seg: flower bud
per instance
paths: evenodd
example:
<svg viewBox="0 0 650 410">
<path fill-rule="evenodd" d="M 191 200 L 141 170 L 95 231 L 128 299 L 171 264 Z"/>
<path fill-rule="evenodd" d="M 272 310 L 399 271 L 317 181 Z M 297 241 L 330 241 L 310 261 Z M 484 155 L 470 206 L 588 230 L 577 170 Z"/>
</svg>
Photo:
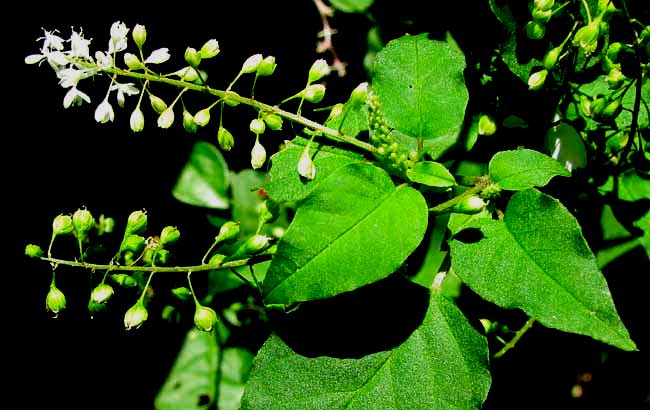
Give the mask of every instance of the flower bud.
<svg viewBox="0 0 650 410">
<path fill-rule="evenodd" d="M 140 60 L 137 56 L 131 53 L 125 53 L 123 59 L 124 57 L 124 62 L 127 67 L 131 70 L 138 70 L 144 68 L 145 66 Z"/>
<path fill-rule="evenodd" d="M 226 255 L 220 254 L 215 254 L 211 256 L 208 262 L 209 265 L 219 265 L 226 259 Z"/>
<path fill-rule="evenodd" d="M 208 307 L 197 304 L 194 319 L 195 326 L 200 330 L 206 332 L 212 331 L 215 325 L 218 321 L 218 319 L 215 311 Z"/>
<path fill-rule="evenodd" d="M 66 299 L 64 294 L 53 284 L 51 284 L 50 289 L 46 297 L 46 310 L 53 313 L 56 318 L 59 312 L 66 308 Z"/>
<path fill-rule="evenodd" d="M 119 285 L 126 288 L 132 288 L 136 286 L 137 286 L 137 282 L 134 278 L 127 274 L 120 273 L 118 274 L 114 274 L 110 275 L 111 280 L 112 280 Z"/>
<path fill-rule="evenodd" d="M 92 318 L 92 315 L 100 313 L 106 311 L 107 305 L 103 303 L 98 303 L 94 301 L 91 296 L 88 302 L 87 308 Z"/>
<path fill-rule="evenodd" d="M 204 108 L 196 113 L 194 116 L 194 122 L 198 125 L 202 127 L 206 126 L 209 123 L 210 119 L 210 109 L 208 108 Z"/>
<path fill-rule="evenodd" d="M 263 120 L 270 129 L 276 131 L 276 130 L 280 130 L 282 129 L 283 121 L 282 117 L 276 114 L 272 113 L 265 113 L 263 117 Z"/>
<path fill-rule="evenodd" d="M 548 10 L 552 8 L 554 4 L 554 0 L 534 0 L 534 8 L 538 10 Z"/>
<path fill-rule="evenodd" d="M 299 175 L 309 180 L 313 180 L 316 175 L 316 168 L 313 163 L 310 152 L 309 143 L 304 149 L 299 160 L 297 168 Z"/>
<path fill-rule="evenodd" d="M 594 116 L 600 116 L 602 113 L 607 103 L 607 100 L 603 97 L 598 97 L 591 101 L 590 107 L 591 115 Z"/>
<path fill-rule="evenodd" d="M 201 47 L 200 51 L 200 55 L 202 59 L 207 59 L 212 58 L 219 54 L 220 50 L 218 41 L 214 39 L 210 39 Z"/>
<path fill-rule="evenodd" d="M 247 59 L 244 63 L 241 70 L 242 73 L 251 73 L 256 72 L 263 60 L 263 58 L 261 54 L 255 54 Z"/>
<path fill-rule="evenodd" d="M 321 79 L 329 74 L 331 70 L 328 63 L 323 59 L 317 59 L 312 65 L 309 71 L 308 79 L 308 83 L 312 83 Z"/>
<path fill-rule="evenodd" d="M 262 119 L 256 118 L 251 121 L 249 127 L 250 131 L 257 135 L 262 134 L 265 132 L 265 127 L 266 129 L 265 123 Z"/>
<path fill-rule="evenodd" d="M 113 218 L 109 217 L 105 217 L 104 215 L 100 215 L 99 220 L 97 226 L 98 235 L 103 235 L 108 233 L 112 233 L 114 230 L 115 225 L 115 221 Z"/>
<path fill-rule="evenodd" d="M 171 226 L 167 226 L 163 228 L 160 237 L 160 245 L 163 246 L 170 245 L 176 243 L 180 237 L 180 232 L 177 227 Z"/>
<path fill-rule="evenodd" d="M 184 108 L 183 109 L 183 114 L 182 121 L 184 129 L 189 133 L 195 133 L 198 129 L 198 125 L 194 120 L 194 116 L 188 111 Z"/>
<path fill-rule="evenodd" d="M 145 26 L 138 24 L 136 24 L 132 32 L 132 37 L 138 48 L 142 48 L 142 47 L 146 40 L 147 36 L 147 32 Z"/>
<path fill-rule="evenodd" d="M 107 284 L 103 283 L 95 287 L 91 293 L 91 300 L 97 304 L 101 304 L 105 303 L 113 296 L 114 292 L 113 288 Z"/>
<path fill-rule="evenodd" d="M 618 89 L 622 86 L 624 81 L 626 78 L 622 72 L 619 68 L 614 67 L 609 71 L 607 78 L 608 85 L 610 89 Z"/>
<path fill-rule="evenodd" d="M 129 234 L 124 240 L 120 247 L 120 251 L 129 251 L 135 253 L 139 253 L 144 249 L 145 245 L 145 238 L 141 236 L 133 234 Z"/>
<path fill-rule="evenodd" d="M 529 76 L 528 82 L 529 90 L 538 90 L 542 88 L 546 80 L 548 73 L 547 69 L 543 69 L 534 73 Z"/>
<path fill-rule="evenodd" d="M 533 20 L 539 23 L 545 24 L 546 23 L 551 19 L 553 13 L 551 10 L 547 10 L 533 9 L 532 14 Z"/>
<path fill-rule="evenodd" d="M 543 38 L 545 34 L 546 29 L 544 24 L 534 20 L 527 23 L 525 27 L 527 37 L 532 40 L 538 40 Z"/>
<path fill-rule="evenodd" d="M 39 258 L 43 256 L 43 252 L 40 246 L 33 244 L 28 244 L 25 249 L 25 255 L 31 258 Z"/>
<path fill-rule="evenodd" d="M 163 113 L 167 108 L 167 104 L 160 98 L 156 96 L 151 93 L 148 94 L 151 105 L 151 106 L 156 113 L 159 114 Z"/>
<path fill-rule="evenodd" d="M 572 42 L 574 46 L 579 46 L 584 52 L 587 56 L 591 54 L 596 50 L 600 33 L 600 19 L 595 19 L 587 25 L 580 28 L 575 34 Z"/>
<path fill-rule="evenodd" d="M 543 59 L 543 65 L 545 69 L 550 70 L 554 68 L 559 58 L 560 54 L 562 50 L 562 46 L 558 46 L 558 47 L 553 48 L 547 52 Z"/>
<path fill-rule="evenodd" d="M 145 264 L 152 264 L 152 262 L 159 265 L 164 265 L 168 263 L 171 259 L 171 254 L 168 250 L 163 248 L 155 249 L 156 250 L 147 248 L 143 254 L 142 259 Z M 155 262 L 152 260 L 155 254 Z"/>
<path fill-rule="evenodd" d="M 236 222 L 231 221 L 227 221 L 221 226 L 217 236 L 216 235 L 215 241 L 220 241 L 218 242 L 227 241 L 233 239 L 237 237 L 240 231 L 240 224 Z"/>
<path fill-rule="evenodd" d="M 344 104 L 340 103 L 336 103 L 332 108 L 328 116 L 328 117 L 327 121 L 331 121 L 335 120 L 341 116 L 343 114 Z"/>
<path fill-rule="evenodd" d="M 81 237 L 85 237 L 90 230 L 94 227 L 95 221 L 91 213 L 86 209 L 79 209 L 73 213 L 72 219 L 73 225 L 77 234 Z"/>
<path fill-rule="evenodd" d="M 158 118 L 157 123 L 158 127 L 165 129 L 169 128 L 173 123 L 174 121 L 174 116 L 173 107 L 169 107 L 163 111 Z"/>
<path fill-rule="evenodd" d="M 622 43 L 618 42 L 614 42 L 609 45 L 606 54 L 612 63 L 616 64 L 620 62 L 620 54 L 624 49 L 624 47 Z"/>
<path fill-rule="evenodd" d="M 68 215 L 59 214 L 53 221 L 52 227 L 54 235 L 66 235 L 71 233 L 75 230 L 72 222 L 72 218 Z"/>
<path fill-rule="evenodd" d="M 187 63 L 192 67 L 196 69 L 200 64 L 202 57 L 201 58 L 201 53 L 195 49 L 191 47 L 187 47 L 184 54 L 184 58 Z"/>
<path fill-rule="evenodd" d="M 147 320 L 148 316 L 148 312 L 145 307 L 142 301 L 138 301 L 138 302 L 126 311 L 124 318 L 124 323 L 126 330 L 137 329 Z"/>
<path fill-rule="evenodd" d="M 484 201 L 481 197 L 475 195 L 471 195 L 462 199 L 462 200 L 451 207 L 450 210 L 453 212 L 467 214 L 474 214 L 479 212 L 483 210 L 487 204 Z"/>
<path fill-rule="evenodd" d="M 188 301 L 192 295 L 191 291 L 188 288 L 184 287 L 179 287 L 171 290 L 172 294 L 182 301 Z"/>
<path fill-rule="evenodd" d="M 354 104 L 362 104 L 366 102 L 368 94 L 368 89 L 369 85 L 367 82 L 363 82 L 353 89 L 351 94 L 350 99 Z"/>
<path fill-rule="evenodd" d="M 227 105 L 233 107 L 237 106 L 241 103 L 232 97 L 241 97 L 236 92 L 232 91 L 227 91 L 224 96 L 224 100 Z"/>
<path fill-rule="evenodd" d="M 497 128 L 496 122 L 489 115 L 484 114 L 479 118 L 478 125 L 478 134 L 488 136 L 492 135 L 496 132 Z"/>
<path fill-rule="evenodd" d="M 260 144 L 259 140 L 259 136 L 258 136 L 252 149 L 251 154 L 251 165 L 253 169 L 258 169 L 262 167 L 266 159 L 266 152 L 264 147 Z"/>
<path fill-rule="evenodd" d="M 147 215 L 145 211 L 139 210 L 140 211 L 135 211 L 130 214 L 127 221 L 127 225 L 125 231 L 126 234 L 138 234 L 142 232 L 146 229 L 147 223 Z"/>
<path fill-rule="evenodd" d="M 622 105 L 621 105 L 619 100 L 614 100 L 610 102 L 603 108 L 601 115 L 607 119 L 611 119 L 615 118 L 621 113 L 622 109 Z"/>
<path fill-rule="evenodd" d="M 188 82 L 194 82 L 200 79 L 197 70 L 192 67 L 188 66 L 178 70 L 172 74 L 179 76 L 181 80 Z"/>
<path fill-rule="evenodd" d="M 269 76 L 273 74 L 277 66 L 275 62 L 275 56 L 266 56 L 262 61 L 259 66 L 257 70 L 257 76 Z"/>
<path fill-rule="evenodd" d="M 315 84 L 309 86 L 301 92 L 304 99 L 312 103 L 316 103 L 320 102 L 323 98 L 326 90 L 324 85 L 320 84 Z"/>
<path fill-rule="evenodd" d="M 234 145 L 234 139 L 232 135 L 228 130 L 223 127 L 220 127 L 218 131 L 218 142 L 221 148 L 226 151 L 230 151 Z"/>
<path fill-rule="evenodd" d="M 130 127 L 133 132 L 139 132 L 143 130 L 144 126 L 144 115 L 139 105 L 133 110 L 133 111 L 130 117 Z"/>
</svg>

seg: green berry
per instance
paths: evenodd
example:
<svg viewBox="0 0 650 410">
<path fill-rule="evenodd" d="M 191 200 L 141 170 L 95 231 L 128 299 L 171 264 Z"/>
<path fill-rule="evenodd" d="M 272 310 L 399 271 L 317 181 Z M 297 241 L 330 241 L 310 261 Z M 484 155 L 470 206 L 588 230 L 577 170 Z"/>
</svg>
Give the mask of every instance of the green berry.
<svg viewBox="0 0 650 410">
<path fill-rule="evenodd" d="M 530 21 L 525 25 L 526 34 L 529 39 L 536 40 L 542 39 L 544 37 L 546 29 L 544 24 L 537 21 Z"/>
<path fill-rule="evenodd" d="M 64 294 L 53 284 L 52 284 L 48 293 L 46 297 L 46 310 L 53 313 L 56 318 L 58 313 L 65 309 L 66 305 L 66 299 Z"/>
<path fill-rule="evenodd" d="M 126 330 L 135 329 L 139 328 L 148 318 L 148 312 L 144 305 L 142 301 L 138 301 L 138 302 L 126 311 L 124 318 L 124 323 Z"/>
<path fill-rule="evenodd" d="M 185 130 L 189 133 L 195 133 L 198 129 L 198 125 L 191 113 L 185 109 L 183 111 L 183 126 Z"/>
<path fill-rule="evenodd" d="M 140 211 L 135 211 L 130 214 L 127 220 L 127 223 L 125 231 L 128 234 L 138 234 L 142 232 L 146 229 L 147 223 L 147 213 L 143 210 L 138 210 Z"/>
<path fill-rule="evenodd" d="M 120 273 L 118 274 L 111 274 L 110 276 L 111 280 L 112 280 L 119 285 L 126 288 L 132 288 L 136 286 L 137 286 L 137 282 L 134 278 L 127 274 Z"/>
<path fill-rule="evenodd" d="M 105 303 L 113 296 L 114 292 L 113 288 L 109 284 L 102 283 L 93 289 L 91 293 L 91 300 L 97 304 L 101 304 Z"/>
<path fill-rule="evenodd" d="M 542 88 L 546 80 L 548 73 L 547 69 L 543 69 L 534 73 L 529 76 L 528 82 L 529 90 L 538 90 Z"/>
<path fill-rule="evenodd" d="M 496 123 L 493 118 L 483 113 L 479 119 L 478 124 L 478 131 L 479 135 L 483 135 L 488 136 L 492 135 L 496 132 L 497 128 Z"/>
<path fill-rule="evenodd" d="M 67 215 L 59 214 L 61 215 L 56 216 L 53 222 L 52 226 L 54 235 L 65 235 L 70 234 L 74 231 L 74 227 L 71 216 Z"/>
<path fill-rule="evenodd" d="M 162 114 L 167 108 L 168 107 L 166 103 L 160 98 L 156 96 L 151 93 L 148 94 L 152 109 L 158 114 Z"/>
<path fill-rule="evenodd" d="M 216 313 L 214 310 L 208 307 L 197 304 L 194 319 L 195 326 L 202 331 L 208 332 L 212 331 L 218 320 Z"/>
<path fill-rule="evenodd" d="M 240 224 L 236 222 L 231 221 L 227 221 L 221 226 L 217 236 L 215 239 L 217 241 L 227 241 L 233 239 L 237 237 L 240 231 Z"/>
<path fill-rule="evenodd" d="M 165 246 L 173 244 L 177 242 L 180 237 L 180 232 L 177 227 L 171 226 L 167 226 L 163 228 L 160 237 L 160 245 Z"/>
<path fill-rule="evenodd" d="M 558 47 L 553 48 L 547 52 L 543 59 L 543 65 L 545 69 L 549 70 L 553 69 L 556 65 L 560 55 L 562 51 L 562 47 L 558 45 Z"/>
<path fill-rule="evenodd" d="M 234 145 L 234 140 L 233 136 L 228 130 L 223 127 L 220 127 L 218 131 L 218 142 L 221 148 L 226 151 L 230 151 Z"/>
<path fill-rule="evenodd" d="M 32 258 L 39 258 L 43 256 L 43 252 L 39 245 L 32 244 L 28 244 L 25 249 L 25 255 Z"/>
<path fill-rule="evenodd" d="M 144 249 L 145 245 L 145 238 L 139 235 L 129 234 L 124 240 L 121 245 L 120 251 L 127 251 L 135 253 L 139 253 Z"/>
</svg>

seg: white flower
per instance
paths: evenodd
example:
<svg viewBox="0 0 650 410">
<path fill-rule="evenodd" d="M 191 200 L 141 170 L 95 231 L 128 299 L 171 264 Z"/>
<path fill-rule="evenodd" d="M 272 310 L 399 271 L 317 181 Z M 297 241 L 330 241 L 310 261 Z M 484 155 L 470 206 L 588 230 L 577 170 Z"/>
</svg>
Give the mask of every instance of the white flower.
<svg viewBox="0 0 650 410">
<path fill-rule="evenodd" d="M 91 103 L 90 97 L 86 94 L 82 92 L 75 87 L 71 87 L 68 91 L 64 97 L 63 104 L 64 108 L 68 108 L 71 106 L 76 106 L 80 105 L 84 102 Z"/>
<path fill-rule="evenodd" d="M 86 78 L 90 77 L 94 74 L 93 70 L 89 70 L 87 69 L 81 70 L 73 68 L 64 68 L 59 70 L 56 74 L 59 79 L 59 83 L 63 88 L 67 88 L 76 87 L 79 81 Z"/>
<path fill-rule="evenodd" d="M 127 48 L 127 35 L 129 30 L 124 23 L 120 22 L 116 22 L 112 24 L 110 31 L 111 37 L 109 44 L 109 48 L 108 53 L 111 54 L 122 51 Z"/>
<path fill-rule="evenodd" d="M 315 179 L 316 173 L 316 169 L 311 158 L 309 143 L 303 151 L 299 160 L 297 168 L 300 175 L 305 178 L 311 180 Z"/>
<path fill-rule="evenodd" d="M 158 49 L 153 51 L 145 60 L 145 65 L 146 63 L 155 64 L 160 64 L 165 62 L 170 58 L 169 49 L 167 48 L 160 48 Z"/>
<path fill-rule="evenodd" d="M 97 62 L 97 66 L 101 69 L 105 69 L 110 68 L 114 66 L 114 62 L 112 56 L 109 54 L 99 51 L 98 50 L 95 54 L 95 58 Z"/>
<path fill-rule="evenodd" d="M 54 50 L 60 51 L 64 49 L 64 40 L 59 36 L 55 34 L 56 30 L 51 32 L 44 30 L 44 37 L 38 38 L 44 40 L 43 45 L 41 51 L 44 53 Z"/>
<path fill-rule="evenodd" d="M 158 128 L 159 127 L 165 129 L 169 128 L 173 123 L 174 119 L 174 115 L 173 106 L 169 106 L 171 107 L 166 108 L 160 115 L 157 121 Z"/>
<path fill-rule="evenodd" d="M 81 31 L 78 33 L 73 30 L 70 38 L 71 48 L 69 54 L 72 57 L 84 58 L 85 59 L 90 60 L 90 54 L 89 47 L 91 40 L 83 38 L 83 34 Z"/>
<path fill-rule="evenodd" d="M 258 137 L 251 152 L 251 165 L 253 169 L 258 169 L 262 167 L 266 159 L 266 153 L 265 148 L 261 145 L 259 141 L 259 137 Z"/>
<path fill-rule="evenodd" d="M 25 58 L 25 63 L 32 64 L 40 63 L 46 59 L 50 65 L 56 72 L 63 68 L 69 62 L 66 56 L 62 51 L 64 48 L 64 40 L 53 32 L 44 31 L 45 35 L 37 40 L 43 40 L 43 44 L 41 48 L 41 53 L 30 55 Z"/>
<path fill-rule="evenodd" d="M 142 111 L 139 106 L 137 106 L 130 116 L 130 128 L 135 132 L 139 132 L 143 130 L 144 126 L 144 116 Z"/>
<path fill-rule="evenodd" d="M 110 91 L 117 90 L 117 97 L 118 105 L 123 108 L 125 100 L 125 95 L 136 95 L 139 93 L 139 89 L 135 87 L 134 83 L 127 83 L 123 84 L 119 83 L 115 83 L 110 87 Z"/>
<path fill-rule="evenodd" d="M 114 112 L 112 107 L 108 100 L 104 99 L 98 106 L 95 111 L 94 117 L 97 122 L 101 123 L 105 123 L 109 121 L 113 122 L 114 118 Z"/>
</svg>

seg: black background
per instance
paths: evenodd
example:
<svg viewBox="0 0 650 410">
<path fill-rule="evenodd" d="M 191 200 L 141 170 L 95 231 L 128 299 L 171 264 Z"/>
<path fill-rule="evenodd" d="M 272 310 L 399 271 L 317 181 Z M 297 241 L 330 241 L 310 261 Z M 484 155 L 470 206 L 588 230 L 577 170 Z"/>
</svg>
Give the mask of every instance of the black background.
<svg viewBox="0 0 650 410">
<path fill-rule="evenodd" d="M 25 244 L 35 242 L 46 248 L 53 216 L 87 206 L 96 216 L 102 213 L 115 217 L 119 226 L 133 209 L 148 209 L 152 230 L 171 224 L 179 227 L 183 236 L 178 253 L 192 255 L 192 246 L 209 243 L 214 233 L 205 220 L 205 212 L 177 203 L 169 193 L 195 139 L 216 140 L 216 130 L 210 127 L 196 136 L 188 136 L 177 123 L 169 130 L 159 130 L 149 110 L 144 134 L 133 134 L 128 127 L 128 118 L 135 101 L 129 98 L 126 109 L 116 108 L 116 122 L 98 126 L 93 119 L 94 108 L 107 87 L 106 79 L 84 80 L 79 88 L 89 93 L 94 104 L 63 110 L 62 102 L 65 93 L 48 66 L 26 66 L 24 56 L 37 52 L 42 29 L 59 29 L 65 39 L 72 28 L 82 27 L 94 50 L 106 48 L 111 23 L 120 20 L 132 27 L 137 23 L 146 25 L 149 35 L 146 48 L 168 47 L 178 62 L 186 46 L 198 47 L 212 37 L 220 42 L 222 53 L 207 65 L 211 83 L 225 87 L 246 57 L 256 53 L 275 55 L 278 67 L 273 78 L 260 80 L 255 94 L 263 101 L 274 103 L 298 90 L 305 81 L 307 70 L 316 57 L 315 44 L 321 21 L 311 1 L 272 2 L 250 1 L 214 3 L 188 2 L 169 5 L 134 2 L 21 4 L 5 17 L 15 24 L 4 27 L 3 92 L 4 241 L 3 294 L 7 306 L 3 308 L 6 372 L 10 384 L 5 386 L 19 408 L 150 408 L 180 346 L 185 326 L 169 325 L 153 316 L 139 331 L 126 332 L 121 322 L 123 311 L 132 303 L 127 300 L 104 316 L 90 320 L 86 311 L 89 284 L 86 272 L 69 270 L 57 280 L 68 298 L 68 310 L 54 321 L 44 307 L 50 276 L 49 266 L 22 257 Z M 551 405 L 560 408 L 644 408 L 648 403 L 648 354 L 622 352 L 583 337 L 537 327 L 502 359 L 493 364 L 494 383 L 485 408 L 534 408 Z M 607 276 L 624 321 L 641 350 L 647 345 L 647 268 L 641 256 L 630 264 L 612 267 Z M 334 37 L 340 57 L 348 63 L 348 78 L 329 77 L 326 104 L 341 101 L 356 84 L 366 79 L 361 60 L 366 50 L 366 33 L 371 24 L 365 17 L 339 14 L 333 23 L 340 32 Z M 436 17 L 414 2 L 378 2 L 376 19 L 397 22 L 386 29 L 387 40 L 407 32 L 440 31 Z M 246 131 L 250 113 L 243 109 L 227 112 L 231 131 L 240 137 L 236 150 L 226 157 L 234 168 L 246 166 L 251 142 Z M 594 374 L 581 400 L 570 399 L 570 391 L 579 374 L 588 372 Z M 482 27 L 482 16 L 464 23 L 469 30 Z M 466 4 L 451 5 L 460 17 Z M 482 33 L 475 31 L 476 42 L 480 44 Z M 415 13 L 403 15 L 400 6 Z"/>
</svg>

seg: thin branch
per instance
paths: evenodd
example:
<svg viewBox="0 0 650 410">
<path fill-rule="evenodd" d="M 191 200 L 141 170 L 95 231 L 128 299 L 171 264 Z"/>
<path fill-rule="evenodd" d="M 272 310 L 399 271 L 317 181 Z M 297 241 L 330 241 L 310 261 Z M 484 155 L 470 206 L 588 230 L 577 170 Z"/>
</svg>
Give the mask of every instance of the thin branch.
<svg viewBox="0 0 650 410">
<path fill-rule="evenodd" d="M 500 358 L 511 349 L 515 347 L 516 344 L 527 331 L 532 327 L 535 322 L 534 318 L 529 318 L 522 328 L 518 330 L 510 341 L 508 341 L 502 349 L 493 355 L 493 358 Z"/>
<path fill-rule="evenodd" d="M 323 30 L 317 34 L 323 39 L 318 44 L 316 49 L 317 53 L 322 53 L 329 51 L 333 58 L 333 65 L 339 77 L 344 77 L 346 74 L 345 64 L 339 59 L 332 41 L 332 35 L 337 32 L 330 26 L 328 18 L 333 16 L 334 12 L 332 8 L 328 6 L 321 0 L 313 0 L 314 3 L 320 15 L 323 26 Z"/>
</svg>

